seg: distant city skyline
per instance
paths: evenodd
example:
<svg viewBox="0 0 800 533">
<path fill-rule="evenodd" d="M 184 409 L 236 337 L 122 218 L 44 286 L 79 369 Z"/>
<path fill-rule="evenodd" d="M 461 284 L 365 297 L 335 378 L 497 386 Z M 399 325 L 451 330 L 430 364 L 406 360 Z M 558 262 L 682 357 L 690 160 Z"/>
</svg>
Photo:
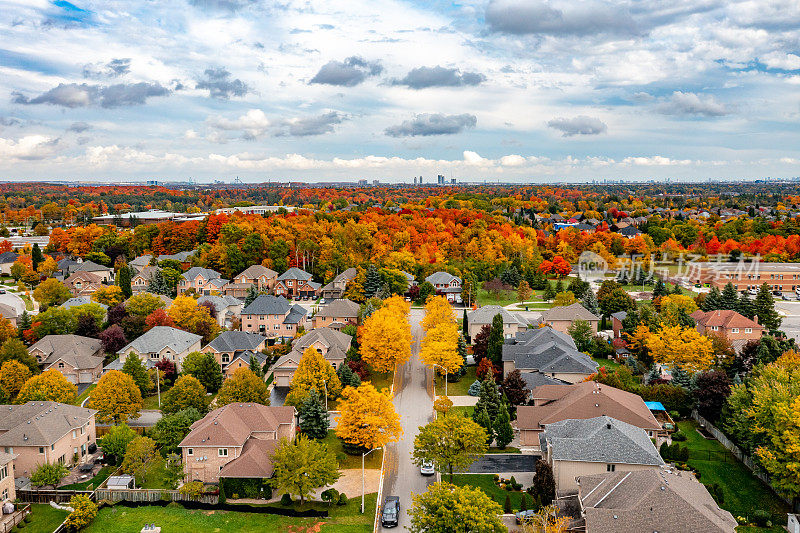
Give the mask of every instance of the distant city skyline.
<svg viewBox="0 0 800 533">
<path fill-rule="evenodd" d="M 438 175 L 461 182 L 539 183 L 663 179 L 692 181 L 800 177 L 800 3 L 792 0 L 689 0 L 667 1 L 469 0 L 460 3 L 378 0 L 345 3 L 253 0 L 177 0 L 173 2 L 74 0 L 0 0 L 0 73 L 0 180 L 134 181 L 273 182 L 373 181 L 410 183 L 415 176 L 435 185 Z"/>
</svg>

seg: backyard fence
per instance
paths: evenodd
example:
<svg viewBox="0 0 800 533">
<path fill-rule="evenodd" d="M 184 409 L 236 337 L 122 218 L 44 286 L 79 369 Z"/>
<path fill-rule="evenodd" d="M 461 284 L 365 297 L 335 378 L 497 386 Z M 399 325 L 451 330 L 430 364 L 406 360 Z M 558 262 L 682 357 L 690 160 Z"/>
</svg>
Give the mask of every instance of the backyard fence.
<svg viewBox="0 0 800 533">
<path fill-rule="evenodd" d="M 711 423 L 698 414 L 697 411 L 692 411 L 692 416 L 704 429 L 727 449 L 753 473 L 757 477 L 767 485 L 775 495 L 788 504 L 793 505 L 792 501 L 781 495 L 772 485 L 770 477 L 755 461 L 728 438 L 724 433 Z M 701 460 L 703 452 L 700 452 Z"/>
<path fill-rule="evenodd" d="M 0 514 L 0 533 L 9 533 L 31 512 L 30 505 L 25 505 L 25 506 L 15 511 L 10 517 L 11 518 L 3 522 L 3 516 Z M 6 515 L 7 518 L 10 515 Z"/>
<path fill-rule="evenodd" d="M 84 495 L 93 499 L 93 491 L 63 490 L 17 490 L 16 495 L 19 500 L 26 503 L 45 504 L 52 502 L 60 504 L 69 502 L 72 497 L 76 495 Z"/>
<path fill-rule="evenodd" d="M 103 500 L 114 502 L 122 501 L 139 502 L 173 501 L 180 502 L 199 502 L 214 505 L 219 502 L 219 496 L 215 494 L 205 494 L 198 496 L 194 496 L 182 494 L 177 490 L 149 489 L 133 489 L 113 490 L 105 488 L 98 488 L 95 492 L 98 501 Z"/>
</svg>

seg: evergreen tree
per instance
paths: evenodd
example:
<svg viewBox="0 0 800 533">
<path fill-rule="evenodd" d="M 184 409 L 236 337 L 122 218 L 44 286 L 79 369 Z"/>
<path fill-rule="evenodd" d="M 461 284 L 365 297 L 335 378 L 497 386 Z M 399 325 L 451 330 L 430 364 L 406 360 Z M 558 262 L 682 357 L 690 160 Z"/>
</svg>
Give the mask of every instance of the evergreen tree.
<svg viewBox="0 0 800 533">
<path fill-rule="evenodd" d="M 300 428 L 303 433 L 314 439 L 321 439 L 326 438 L 330 424 L 328 413 L 321 402 L 320 395 L 313 387 L 298 411 L 300 422 Z"/>
<path fill-rule="evenodd" d="M 667 289 L 661 277 L 657 277 L 656 282 L 653 289 L 652 295 L 654 300 L 659 297 L 667 296 Z"/>
<path fill-rule="evenodd" d="M 469 337 L 468 328 L 468 324 L 467 311 L 465 307 L 463 314 L 462 323 L 462 328 L 463 336 L 467 337 L 468 335 Z"/>
<path fill-rule="evenodd" d="M 35 271 L 37 270 L 39 265 L 44 259 L 44 257 L 38 243 L 34 243 L 31 254 L 32 269 Z"/>
<path fill-rule="evenodd" d="M 518 271 L 516 267 L 512 265 L 511 267 L 507 269 L 501 274 L 500 278 L 503 283 L 514 287 L 518 286 L 522 278 Z"/>
<path fill-rule="evenodd" d="M 251 355 L 249 361 L 249 367 L 252 372 L 258 377 L 263 378 L 264 376 L 263 370 L 257 359 L 254 355 Z"/>
<path fill-rule="evenodd" d="M 457 348 L 457 352 L 462 358 L 462 365 L 458 373 L 459 378 L 466 373 L 467 363 L 467 344 L 464 335 L 460 333 L 458 340 Z"/>
<path fill-rule="evenodd" d="M 152 387 L 152 382 L 147 372 L 147 370 L 141 358 L 135 353 L 129 353 L 122 367 L 122 372 L 131 376 L 131 377 L 138 387 L 143 397 Z"/>
<path fill-rule="evenodd" d="M 546 281 L 543 294 L 543 299 L 547 301 L 554 299 L 556 295 L 556 291 L 554 289 L 552 284 L 548 281 Z"/>
<path fill-rule="evenodd" d="M 647 381 L 649 383 L 661 378 L 661 373 L 660 369 L 657 365 L 653 365 L 648 375 Z"/>
<path fill-rule="evenodd" d="M 132 268 L 127 265 L 123 265 L 120 269 L 117 276 L 118 280 L 118 284 L 125 298 L 126 299 L 131 297 L 132 293 L 131 280 L 133 275 Z"/>
<path fill-rule="evenodd" d="M 504 342 L 504 338 L 503 317 L 499 312 L 493 318 L 491 331 L 489 336 L 487 348 L 487 356 L 493 364 L 499 367 L 502 366 L 502 349 Z"/>
<path fill-rule="evenodd" d="M 597 298 L 593 290 L 589 287 L 585 292 L 582 301 L 582 305 L 593 314 L 598 315 L 600 314 L 599 304 L 598 303 Z"/>
<path fill-rule="evenodd" d="M 738 300 L 737 305 L 735 310 L 742 315 L 752 319 L 755 311 L 753 301 L 749 298 L 747 294 L 742 294 Z"/>
<path fill-rule="evenodd" d="M 558 279 L 558 280 L 555 287 L 555 293 L 557 294 L 565 291 L 564 284 L 562 279 Z"/>
<path fill-rule="evenodd" d="M 493 428 L 498 447 L 503 450 L 512 441 L 514 436 L 513 429 L 510 423 L 510 418 L 507 408 L 503 404 L 497 417 L 494 421 Z"/>
<path fill-rule="evenodd" d="M 248 290 L 245 299 L 244 303 L 244 307 L 248 306 L 258 297 L 260 293 L 255 286 L 251 286 Z"/>
<path fill-rule="evenodd" d="M 166 281 L 163 276 L 161 269 L 158 269 L 151 278 L 148 287 L 148 292 L 155 294 L 159 294 L 169 296 L 171 293 L 171 289 Z"/>
<path fill-rule="evenodd" d="M 531 280 L 529 280 L 529 284 L 533 290 L 544 290 L 549 283 L 545 276 L 540 272 L 536 271 L 533 275 Z"/>
<path fill-rule="evenodd" d="M 31 329 L 32 321 L 26 309 L 19 318 L 17 323 L 18 333 L 18 337 L 22 340 L 24 331 Z"/>
<path fill-rule="evenodd" d="M 702 310 L 707 312 L 710 311 L 721 309 L 722 294 L 716 286 L 713 286 L 707 294 L 702 304 Z"/>
<path fill-rule="evenodd" d="M 672 384 L 679 386 L 684 389 L 688 391 L 691 387 L 692 383 L 692 379 L 690 374 L 677 365 L 672 372 Z"/>
<path fill-rule="evenodd" d="M 543 505 L 549 505 L 555 498 L 555 481 L 552 469 L 549 463 L 545 460 L 539 459 L 536 464 L 536 474 L 534 475 L 532 487 L 532 496 L 536 499 Z"/>
<path fill-rule="evenodd" d="M 583 299 L 586 293 L 590 291 L 590 284 L 582 280 L 579 274 L 570 282 L 567 288 L 568 291 L 572 292 L 576 299 L 581 300 Z"/>
<path fill-rule="evenodd" d="M 347 363 L 342 363 L 337 370 L 337 375 L 343 387 L 350 386 L 356 388 L 361 384 L 361 380 L 359 376 L 353 371 Z"/>
<path fill-rule="evenodd" d="M 684 293 L 683 292 L 679 284 L 675 284 L 673 287 L 672 294 L 677 295 L 681 295 Z"/>
<path fill-rule="evenodd" d="M 480 395 L 481 387 L 481 383 L 480 381 L 476 379 L 470 386 L 467 394 L 470 396 L 476 397 Z"/>
<path fill-rule="evenodd" d="M 773 297 L 768 284 L 764 282 L 761 286 L 753 303 L 754 314 L 758 319 L 758 323 L 762 325 L 768 330 L 775 330 L 779 328 L 782 320 L 775 310 Z"/>
<path fill-rule="evenodd" d="M 480 397 L 475 407 L 475 412 L 484 409 L 489 417 L 490 422 L 495 420 L 501 408 L 502 404 L 497 385 L 492 376 L 487 374 L 486 378 L 481 383 Z"/>
<path fill-rule="evenodd" d="M 739 300 L 737 292 L 735 288 L 731 282 L 728 282 L 723 289 L 721 293 L 720 301 L 720 305 L 719 309 L 728 310 L 735 310 L 737 306 Z"/>
<path fill-rule="evenodd" d="M 374 264 L 370 264 L 366 273 L 364 285 L 364 295 L 368 298 L 375 296 L 383 284 L 382 278 L 377 268 Z"/>
<path fill-rule="evenodd" d="M 485 408 L 476 406 L 472 416 L 474 422 L 481 426 L 486 431 L 487 437 L 487 444 L 491 444 L 494 439 L 494 434 L 492 424 L 489 416 Z"/>
</svg>

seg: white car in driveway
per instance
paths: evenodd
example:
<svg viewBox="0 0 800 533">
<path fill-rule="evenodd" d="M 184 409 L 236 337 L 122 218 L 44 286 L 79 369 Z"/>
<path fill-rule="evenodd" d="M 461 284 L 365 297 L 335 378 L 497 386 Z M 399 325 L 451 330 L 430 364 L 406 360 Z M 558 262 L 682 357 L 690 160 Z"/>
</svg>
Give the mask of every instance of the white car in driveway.
<svg viewBox="0 0 800 533">
<path fill-rule="evenodd" d="M 423 461 L 423 462 L 420 468 L 420 473 L 424 476 L 434 476 L 435 472 L 434 464 L 430 461 Z"/>
</svg>

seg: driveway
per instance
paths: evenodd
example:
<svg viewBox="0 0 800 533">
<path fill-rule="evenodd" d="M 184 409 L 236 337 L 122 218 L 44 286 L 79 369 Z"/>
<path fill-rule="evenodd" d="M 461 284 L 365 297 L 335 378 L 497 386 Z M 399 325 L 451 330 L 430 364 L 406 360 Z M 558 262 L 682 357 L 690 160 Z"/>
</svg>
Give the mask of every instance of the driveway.
<svg viewBox="0 0 800 533">
<path fill-rule="evenodd" d="M 271 391 L 270 398 L 270 406 L 280 406 L 284 405 L 285 399 L 288 394 L 290 389 L 287 387 L 281 387 L 273 386 Z"/>
<path fill-rule="evenodd" d="M 523 454 L 487 454 L 475 461 L 467 470 L 468 473 L 487 473 L 492 474 L 496 473 L 535 472 L 535 465 L 540 456 Z"/>
</svg>

